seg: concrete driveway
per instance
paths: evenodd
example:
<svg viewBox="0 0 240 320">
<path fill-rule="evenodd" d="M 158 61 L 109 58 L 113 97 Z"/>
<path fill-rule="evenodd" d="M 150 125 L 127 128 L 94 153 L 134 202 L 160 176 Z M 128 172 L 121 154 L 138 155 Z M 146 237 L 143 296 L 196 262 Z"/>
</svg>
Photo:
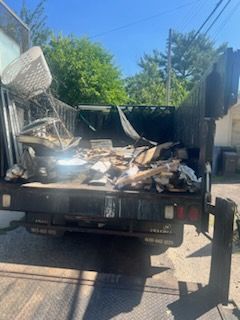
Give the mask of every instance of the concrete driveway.
<svg viewBox="0 0 240 320">
<path fill-rule="evenodd" d="M 0 319 L 13 319 L 3 316 L 10 313 L 12 306 L 18 300 L 24 299 L 22 293 L 25 289 L 31 291 L 33 287 L 26 288 L 26 279 L 37 279 L 51 277 L 51 284 L 54 277 L 58 277 L 58 281 L 62 282 L 66 278 L 75 280 L 79 271 L 91 274 L 90 278 L 100 274 L 119 275 L 158 280 L 168 283 L 175 281 L 183 283 L 196 282 L 207 285 L 210 266 L 211 243 L 202 235 L 198 235 L 193 227 L 187 226 L 185 230 L 184 242 L 181 247 L 169 249 L 165 252 L 160 251 L 153 253 L 136 240 L 125 238 L 77 234 L 68 234 L 61 238 L 55 238 L 33 235 L 20 228 L 0 236 L 0 288 L 1 311 Z M 36 286 L 29 301 L 23 301 L 24 307 L 14 319 L 20 319 L 29 318 L 34 319 L 40 304 L 52 304 L 47 300 L 48 287 L 46 284 L 41 290 Z M 240 249 L 235 245 L 232 264 L 231 296 L 240 307 Z M 221 184 L 213 184 L 213 196 L 230 197 L 240 205 L 240 184 Z M 85 285 L 82 295 L 86 297 L 90 294 L 91 288 Z M 62 299 L 61 293 L 57 292 L 54 299 Z M 140 304 L 143 298 L 139 296 L 136 301 L 136 305 Z M 57 313 L 62 319 L 58 309 Z M 171 319 L 170 314 L 166 319 Z M 42 320 L 46 318 L 36 317 Z"/>
</svg>

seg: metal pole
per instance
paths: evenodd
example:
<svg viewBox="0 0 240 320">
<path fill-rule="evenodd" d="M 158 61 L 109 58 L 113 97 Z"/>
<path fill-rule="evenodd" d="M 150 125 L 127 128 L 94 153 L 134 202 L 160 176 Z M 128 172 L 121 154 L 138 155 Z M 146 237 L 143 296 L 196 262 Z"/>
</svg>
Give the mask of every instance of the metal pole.
<svg viewBox="0 0 240 320">
<path fill-rule="evenodd" d="M 167 86 L 166 90 L 167 94 L 166 101 L 168 107 L 170 105 L 171 95 L 171 55 L 172 37 L 172 29 L 169 29 L 168 46 L 168 57 L 167 74 Z"/>
<path fill-rule="evenodd" d="M 2 106 L 1 114 L 2 122 L 3 132 L 5 143 L 6 156 L 8 165 L 8 168 L 12 167 L 14 163 L 13 153 L 12 146 L 11 136 L 9 124 L 8 109 L 7 111 L 8 107 L 6 104 L 6 89 L 5 91 L 2 87 L 1 90 L 1 94 Z"/>
</svg>

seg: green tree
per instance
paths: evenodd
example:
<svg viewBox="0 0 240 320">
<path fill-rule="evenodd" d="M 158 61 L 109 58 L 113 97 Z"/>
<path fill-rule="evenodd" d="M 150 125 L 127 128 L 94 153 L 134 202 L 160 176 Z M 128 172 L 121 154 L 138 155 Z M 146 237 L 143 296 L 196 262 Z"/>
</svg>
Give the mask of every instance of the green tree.
<svg viewBox="0 0 240 320">
<path fill-rule="evenodd" d="M 45 48 L 44 52 L 54 78 L 53 89 L 58 97 L 62 100 L 71 105 L 76 105 L 83 103 L 122 104 L 126 102 L 127 97 L 119 69 L 113 63 L 113 57 L 99 44 L 90 42 L 87 38 L 80 39 L 73 36 L 69 37 L 57 36 L 59 37 L 53 37 Z"/>
<path fill-rule="evenodd" d="M 220 47 L 216 48 L 215 47 L 214 41 L 210 39 L 207 35 L 203 34 L 199 34 L 199 36 L 194 39 L 195 30 L 187 33 L 181 33 L 174 31 L 172 37 L 172 68 L 177 78 L 188 82 L 190 88 L 200 79 L 206 70 L 209 66 L 219 54 L 223 52 L 226 47 L 226 44 L 221 45 Z M 167 54 L 158 53 L 159 63 L 164 71 L 166 70 L 167 62 Z"/>
<path fill-rule="evenodd" d="M 150 73 L 149 74 L 145 69 L 133 76 L 126 79 L 126 90 L 128 94 L 129 98 L 129 102 L 136 105 L 166 105 L 166 83 L 164 79 L 161 75 L 161 73 L 159 73 L 154 76 Z M 187 95 L 186 82 L 177 78 L 175 74 L 172 74 L 171 81 L 171 105 L 178 106 L 184 99 Z"/>
<path fill-rule="evenodd" d="M 166 105 L 166 74 L 165 70 L 161 67 L 161 58 L 158 52 L 155 49 L 151 55 L 144 54 L 144 55 L 139 62 L 140 72 L 133 76 L 126 79 L 126 89 L 129 96 L 129 101 L 134 104 L 147 105 Z M 172 72 L 171 77 L 171 105 L 179 105 L 186 96 L 188 91 L 186 90 L 187 85 L 187 81 L 178 79 L 178 78 L 174 72 Z"/>
<path fill-rule="evenodd" d="M 172 62 L 171 83 L 171 104 L 178 106 L 183 100 L 194 85 L 202 76 L 208 67 L 217 56 L 222 53 L 226 46 L 225 44 L 216 49 L 215 50 L 214 43 L 207 36 L 200 34 L 197 38 L 193 40 L 194 33 L 196 32 L 192 31 L 185 34 L 174 32 L 172 36 Z M 126 89 L 130 100 L 137 104 L 166 104 L 166 92 L 167 68 L 167 55 L 159 50 L 153 50 L 152 53 L 143 55 L 138 64 L 140 68 L 140 72 L 126 80 Z"/>
<path fill-rule="evenodd" d="M 151 61 L 146 61 L 144 56 L 139 63 L 139 67 L 141 68 L 141 71 L 135 75 L 126 79 L 126 89 L 129 96 L 129 102 L 133 104 L 146 105 L 163 105 L 165 100 L 166 94 L 165 84 L 158 64 L 152 58 Z"/>
<path fill-rule="evenodd" d="M 50 34 L 51 34 L 50 30 L 46 25 L 47 15 L 46 17 L 45 10 L 45 0 L 41 0 L 33 10 L 31 10 L 27 8 L 25 0 L 23 0 L 22 5 L 22 7 L 20 11 L 20 16 L 23 21 L 29 26 L 31 34 L 31 40 L 33 45 L 43 46 L 44 45 L 48 42 Z"/>
</svg>

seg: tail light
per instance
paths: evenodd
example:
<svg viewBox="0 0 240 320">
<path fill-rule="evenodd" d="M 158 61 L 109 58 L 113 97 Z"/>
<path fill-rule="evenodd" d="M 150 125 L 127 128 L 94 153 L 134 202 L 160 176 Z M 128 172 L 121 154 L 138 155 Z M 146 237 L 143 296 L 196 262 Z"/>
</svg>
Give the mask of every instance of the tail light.
<svg viewBox="0 0 240 320">
<path fill-rule="evenodd" d="M 183 206 L 178 206 L 176 211 L 177 219 L 181 220 L 185 220 L 185 210 Z"/>
<path fill-rule="evenodd" d="M 188 215 L 189 220 L 194 222 L 195 221 L 199 220 L 200 216 L 200 212 L 198 208 L 193 206 L 192 206 L 189 208 Z"/>
<path fill-rule="evenodd" d="M 166 207 L 165 205 L 164 214 L 165 219 L 173 219 L 174 217 L 174 206 L 170 205 L 167 205 Z"/>
</svg>

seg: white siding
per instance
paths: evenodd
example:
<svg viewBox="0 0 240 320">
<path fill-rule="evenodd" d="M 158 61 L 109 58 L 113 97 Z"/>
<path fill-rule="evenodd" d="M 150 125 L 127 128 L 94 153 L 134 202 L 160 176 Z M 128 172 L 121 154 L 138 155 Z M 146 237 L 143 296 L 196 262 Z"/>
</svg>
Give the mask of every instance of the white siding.
<svg viewBox="0 0 240 320">
<path fill-rule="evenodd" d="M 12 61 L 15 59 L 20 56 L 20 48 L 18 44 L 13 40 L 10 38 L 0 29 L 0 75 L 5 67 Z"/>
<path fill-rule="evenodd" d="M 240 104 L 238 103 L 229 110 L 228 114 L 221 119 L 217 120 L 216 123 L 215 146 L 239 146 L 240 144 Z"/>
<path fill-rule="evenodd" d="M 215 145 L 216 146 L 231 146 L 231 139 L 232 125 L 231 114 L 229 113 L 221 119 L 217 120 L 216 123 Z"/>
</svg>

